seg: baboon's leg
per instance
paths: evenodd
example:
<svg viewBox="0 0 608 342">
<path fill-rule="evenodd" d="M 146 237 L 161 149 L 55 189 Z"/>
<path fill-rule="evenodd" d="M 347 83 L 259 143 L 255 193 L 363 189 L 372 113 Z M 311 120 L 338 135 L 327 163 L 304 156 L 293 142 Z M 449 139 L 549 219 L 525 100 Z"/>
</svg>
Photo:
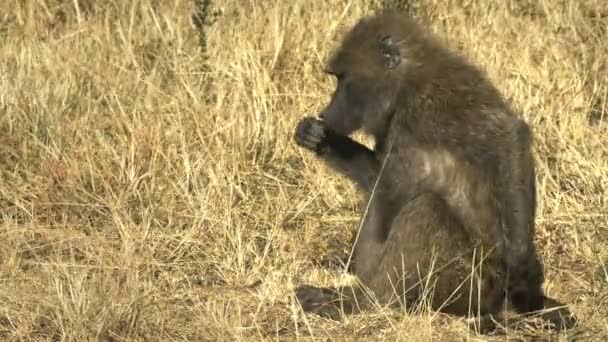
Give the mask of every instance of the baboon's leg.
<svg viewBox="0 0 608 342">
<path fill-rule="evenodd" d="M 501 225 L 495 196 L 491 189 L 492 185 L 491 180 L 482 170 L 458 156 L 448 149 L 440 148 L 427 149 L 414 147 L 408 150 L 407 154 L 399 162 L 413 165 L 411 177 L 420 180 L 416 185 L 436 194 L 443 200 L 453 214 L 452 221 L 459 221 L 467 236 L 479 240 L 487 251 L 492 249 L 497 252 L 492 254 L 498 259 L 504 258 L 505 248 L 505 237 L 501 229 Z"/>
<path fill-rule="evenodd" d="M 496 315 L 502 307 L 504 288 L 500 278 L 496 276 L 488 265 L 484 265 L 487 269 L 473 268 L 481 258 L 472 252 L 471 243 L 457 221 L 447 209 L 447 205 L 437 195 L 428 194 L 419 196 L 405 206 L 393 221 L 391 231 L 384 245 L 379 245 L 383 252 L 377 254 L 367 250 L 360 251 L 358 258 L 371 258 L 374 262 L 366 262 L 356 267 L 356 274 L 369 292 L 364 292 L 361 287 L 323 288 L 308 286 L 299 287 L 296 291 L 296 296 L 305 312 L 311 312 L 337 320 L 341 313 L 354 314 L 370 308 L 373 303 L 409 310 L 417 307 L 421 300 L 429 299 L 430 309 L 463 316 L 478 316 L 475 325 L 480 331 L 489 331 L 494 327 L 492 315 Z"/>
<path fill-rule="evenodd" d="M 379 302 L 389 304 L 396 300 L 408 306 L 419 303 L 421 299 L 430 304 L 430 309 L 463 316 L 494 314 L 501 310 L 505 284 L 493 269 L 489 261 L 479 265 L 480 261 L 485 257 L 482 250 L 475 251 L 467 235 L 441 198 L 433 194 L 423 194 L 408 203 L 394 220 L 380 260 L 375 266 L 362 270 L 358 274 L 364 284 L 372 291 Z"/>
<path fill-rule="evenodd" d="M 295 291 L 295 295 L 304 312 L 310 313 L 314 313 L 327 318 L 338 320 L 342 313 L 347 314 L 355 314 L 365 310 L 369 305 L 367 298 L 361 289 L 357 287 L 350 287 L 350 286 L 335 288 L 324 288 L 305 285 L 298 287 Z"/>
</svg>

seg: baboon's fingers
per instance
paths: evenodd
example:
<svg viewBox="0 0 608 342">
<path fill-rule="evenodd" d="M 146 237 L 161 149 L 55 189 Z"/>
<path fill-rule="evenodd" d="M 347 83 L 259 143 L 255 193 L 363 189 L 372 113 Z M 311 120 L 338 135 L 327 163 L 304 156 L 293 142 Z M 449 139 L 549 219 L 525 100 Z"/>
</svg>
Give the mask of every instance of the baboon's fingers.
<svg viewBox="0 0 608 342">
<path fill-rule="evenodd" d="M 313 135 L 322 136 L 324 135 L 324 126 L 323 122 L 317 119 L 310 117 L 305 117 L 298 123 L 296 131 L 306 131 Z"/>
<path fill-rule="evenodd" d="M 319 121 L 313 118 L 305 118 L 299 122 L 296 128 L 295 140 L 297 144 L 301 146 L 309 149 L 314 150 L 319 146 L 325 137 L 323 124 Z"/>
<path fill-rule="evenodd" d="M 323 122 L 313 118 L 311 118 L 310 126 L 311 134 L 322 138 L 325 136 L 325 131 L 324 133 L 325 128 Z"/>
<path fill-rule="evenodd" d="M 312 150 L 318 149 L 317 148 L 320 143 L 320 141 L 316 139 L 308 137 L 309 136 L 296 136 L 295 140 L 298 145 L 305 148 Z"/>
</svg>

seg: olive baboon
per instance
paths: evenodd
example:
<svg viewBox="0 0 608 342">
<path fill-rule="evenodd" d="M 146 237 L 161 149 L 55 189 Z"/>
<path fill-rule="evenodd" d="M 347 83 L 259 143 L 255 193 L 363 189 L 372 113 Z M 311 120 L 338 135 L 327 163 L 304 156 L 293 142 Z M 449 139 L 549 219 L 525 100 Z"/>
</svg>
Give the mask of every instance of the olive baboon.
<svg viewBox="0 0 608 342">
<path fill-rule="evenodd" d="M 542 289 L 543 269 L 536 252 L 533 240 L 536 203 L 534 166 L 531 151 L 531 131 L 524 121 L 515 116 L 498 91 L 480 70 L 460 56 L 443 47 L 439 40 L 410 19 L 394 13 L 385 12 L 361 20 L 346 34 L 341 45 L 329 61 L 326 72 L 337 78 L 337 87 L 329 103 L 318 118 L 304 118 L 297 125 L 295 137 L 297 144 L 312 151 L 334 169 L 351 179 L 365 194 L 367 208 L 354 249 L 352 270 L 364 286 L 335 289 L 302 286 L 296 289 L 296 296 L 305 311 L 334 316 L 341 310 L 353 313 L 370 304 L 364 295 L 371 294 L 382 304 L 393 301 L 420 302 L 427 288 L 432 284 L 430 305 L 432 309 L 457 315 L 472 315 L 480 319 L 499 316 L 507 300 L 518 312 L 527 314 L 561 304 L 545 296 Z M 570 327 L 576 322 L 567 309 L 560 308 L 541 316 L 560 327 Z M 373 151 L 347 136 L 360 129 L 374 137 L 375 145 Z"/>
</svg>

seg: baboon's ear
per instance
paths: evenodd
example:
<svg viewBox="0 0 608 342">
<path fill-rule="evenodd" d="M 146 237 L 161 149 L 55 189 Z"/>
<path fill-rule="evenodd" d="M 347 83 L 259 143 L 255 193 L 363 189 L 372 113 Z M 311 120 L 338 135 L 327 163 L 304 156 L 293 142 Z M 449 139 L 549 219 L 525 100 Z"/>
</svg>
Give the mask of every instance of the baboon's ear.
<svg viewBox="0 0 608 342">
<path fill-rule="evenodd" d="M 393 69 L 397 67 L 401 62 L 401 55 L 398 47 L 395 43 L 390 35 L 384 35 L 380 40 L 380 50 L 382 54 L 384 62 L 385 69 Z"/>
</svg>

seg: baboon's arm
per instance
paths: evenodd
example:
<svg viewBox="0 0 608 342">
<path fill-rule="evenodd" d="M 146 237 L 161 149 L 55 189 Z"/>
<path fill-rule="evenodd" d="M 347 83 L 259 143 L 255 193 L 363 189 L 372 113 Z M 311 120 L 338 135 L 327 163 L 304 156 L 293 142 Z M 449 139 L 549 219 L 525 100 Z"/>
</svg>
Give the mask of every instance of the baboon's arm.
<svg viewBox="0 0 608 342">
<path fill-rule="evenodd" d="M 369 191 L 373 185 L 377 175 L 378 169 L 378 162 L 373 151 L 348 137 L 338 135 L 326 130 L 324 142 L 319 151 L 319 156 L 331 167 L 344 175 L 353 181 L 364 191 Z"/>
<path fill-rule="evenodd" d="M 503 158 L 502 179 L 508 183 L 502 183 L 503 197 L 502 210 L 501 214 L 505 227 L 505 233 L 510 247 L 509 256 L 509 264 L 514 265 L 518 264 L 530 255 L 530 248 L 533 248 L 534 219 L 536 204 L 536 191 L 533 159 L 529 151 L 531 140 L 531 133 L 529 127 L 521 120 L 515 131 L 510 145 L 515 147 L 507 151 L 508 155 Z"/>
</svg>

